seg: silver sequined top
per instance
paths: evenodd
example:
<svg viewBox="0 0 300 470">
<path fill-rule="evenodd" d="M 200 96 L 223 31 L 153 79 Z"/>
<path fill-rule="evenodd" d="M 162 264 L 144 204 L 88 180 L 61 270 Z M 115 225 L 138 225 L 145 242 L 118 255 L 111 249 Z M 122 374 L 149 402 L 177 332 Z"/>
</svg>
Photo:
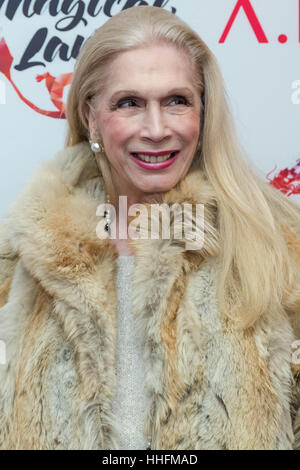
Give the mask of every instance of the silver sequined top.
<svg viewBox="0 0 300 470">
<path fill-rule="evenodd" d="M 122 255 L 117 258 L 118 273 L 116 282 L 119 302 L 118 309 L 118 330 L 117 353 L 117 365 L 116 369 L 117 379 L 116 393 L 113 402 L 113 413 L 116 418 L 119 431 L 119 446 L 120 450 L 139 450 L 146 449 L 149 445 L 148 439 L 143 433 L 148 405 L 148 400 L 145 391 L 145 369 L 143 361 L 142 349 L 142 345 L 138 340 L 132 312 L 132 296 L 131 288 L 134 271 L 134 256 L 128 256 Z"/>
</svg>

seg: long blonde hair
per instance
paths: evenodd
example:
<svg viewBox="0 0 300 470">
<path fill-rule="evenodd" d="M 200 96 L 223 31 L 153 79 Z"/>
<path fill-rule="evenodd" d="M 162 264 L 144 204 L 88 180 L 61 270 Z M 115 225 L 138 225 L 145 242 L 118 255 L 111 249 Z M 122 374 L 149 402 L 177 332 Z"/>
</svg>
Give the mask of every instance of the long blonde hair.
<svg viewBox="0 0 300 470">
<path fill-rule="evenodd" d="M 289 295 L 297 289 L 297 267 L 289 251 L 281 224 L 290 227 L 300 237 L 300 207 L 266 182 L 256 169 L 251 165 L 246 153 L 239 142 L 229 105 L 223 79 L 216 58 L 197 33 L 178 17 L 162 8 L 146 6 L 136 6 L 120 12 L 95 31 L 82 47 L 75 66 L 73 79 L 68 96 L 66 110 L 68 129 L 65 145 L 70 146 L 88 139 L 89 130 L 85 109 L 88 101 L 100 95 L 105 85 L 110 62 L 120 53 L 138 47 L 146 47 L 155 43 L 167 42 L 187 52 L 194 66 L 195 78 L 202 104 L 202 123 L 198 148 L 192 166 L 201 168 L 214 190 L 218 207 L 218 226 L 220 245 L 218 256 L 219 265 L 218 276 L 218 298 L 220 309 L 241 327 L 250 327 L 264 312 L 283 313 L 284 306 L 288 304 Z M 102 162 L 101 170 L 105 178 L 109 179 L 109 164 Z"/>
</svg>

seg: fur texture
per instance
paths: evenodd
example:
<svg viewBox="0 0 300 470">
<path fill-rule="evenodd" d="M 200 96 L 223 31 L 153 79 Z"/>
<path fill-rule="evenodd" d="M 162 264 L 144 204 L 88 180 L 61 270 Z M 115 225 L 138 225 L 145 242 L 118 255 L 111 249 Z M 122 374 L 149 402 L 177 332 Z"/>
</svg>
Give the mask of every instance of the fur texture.
<svg viewBox="0 0 300 470">
<path fill-rule="evenodd" d="M 104 186 L 88 144 L 84 142 L 61 151 L 38 170 L 10 208 L 0 229 L 0 339 L 6 343 L 6 364 L 0 364 L 0 449 L 118 449 L 116 425 L 110 407 L 116 385 L 115 362 L 117 332 L 116 251 L 108 239 L 100 239 L 95 231 L 100 217 L 96 214 L 98 204 L 105 202 Z M 147 392 L 151 400 L 144 432 L 151 437 L 151 449 L 299 449 L 299 391 L 297 387 L 297 371 L 291 369 L 291 345 L 298 337 L 297 321 L 290 321 L 291 312 L 277 316 L 268 311 L 253 327 L 243 331 L 236 330 L 228 319 L 222 318 L 216 300 L 216 275 L 218 267 L 217 205 L 213 190 L 198 169 L 165 195 L 165 203 L 197 202 L 205 205 L 205 245 L 199 250 L 186 250 L 185 239 L 130 240 L 136 259 L 133 286 L 133 310 L 143 342 Z M 287 232 L 291 249 L 299 250 L 299 239 L 291 232 Z"/>
</svg>

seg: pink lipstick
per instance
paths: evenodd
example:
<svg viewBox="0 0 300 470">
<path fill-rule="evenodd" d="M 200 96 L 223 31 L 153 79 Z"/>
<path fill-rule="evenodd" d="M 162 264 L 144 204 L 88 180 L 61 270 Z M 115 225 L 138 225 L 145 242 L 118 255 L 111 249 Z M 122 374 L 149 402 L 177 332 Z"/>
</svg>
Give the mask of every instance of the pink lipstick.
<svg viewBox="0 0 300 470">
<path fill-rule="evenodd" d="M 167 151 L 165 152 L 139 152 L 140 155 L 159 156 L 163 156 L 167 155 L 171 153 L 175 153 L 175 155 L 171 157 L 167 160 L 163 162 L 154 162 L 156 163 L 146 162 L 141 160 L 132 153 L 130 155 L 133 161 L 139 165 L 141 167 L 145 169 L 154 170 L 160 170 L 166 168 L 170 166 L 174 163 L 177 158 L 178 154 L 179 156 L 179 151 Z"/>
</svg>

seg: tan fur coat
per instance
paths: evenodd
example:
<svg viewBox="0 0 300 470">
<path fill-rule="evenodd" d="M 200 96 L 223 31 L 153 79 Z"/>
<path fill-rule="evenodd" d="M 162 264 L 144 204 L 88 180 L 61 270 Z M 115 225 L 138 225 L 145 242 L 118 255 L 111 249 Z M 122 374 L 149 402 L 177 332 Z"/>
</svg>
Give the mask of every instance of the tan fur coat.
<svg viewBox="0 0 300 470">
<path fill-rule="evenodd" d="M 116 250 L 109 240 L 100 240 L 95 231 L 100 218 L 96 214 L 97 205 L 104 202 L 104 185 L 87 142 L 61 151 L 51 160 L 42 164 L 11 207 L 0 228 L 0 339 L 6 348 L 6 363 L 0 365 L 0 449 L 118 449 L 111 403 L 116 385 L 115 372 L 115 358 L 117 333 Z M 187 251 L 183 242 L 168 240 L 134 240 L 135 272 L 133 283 L 133 310 L 144 337 L 145 353 L 146 384 L 151 402 L 147 415 L 146 432 L 151 438 L 151 449 L 300 449 L 300 436 L 299 394 L 297 390 L 297 370 L 291 366 L 291 343 L 300 337 L 297 332 L 300 310 L 279 318 L 271 312 L 259 320 L 254 327 L 243 332 L 236 332 L 222 319 L 216 301 L 216 259 L 206 256 L 217 244 L 215 228 L 216 203 L 209 184 L 199 171 L 185 178 L 180 187 L 167 193 L 165 202 L 194 201 L 205 204 L 206 228 L 203 250 Z M 299 239 L 287 230 L 288 241 L 300 258 Z"/>
</svg>

